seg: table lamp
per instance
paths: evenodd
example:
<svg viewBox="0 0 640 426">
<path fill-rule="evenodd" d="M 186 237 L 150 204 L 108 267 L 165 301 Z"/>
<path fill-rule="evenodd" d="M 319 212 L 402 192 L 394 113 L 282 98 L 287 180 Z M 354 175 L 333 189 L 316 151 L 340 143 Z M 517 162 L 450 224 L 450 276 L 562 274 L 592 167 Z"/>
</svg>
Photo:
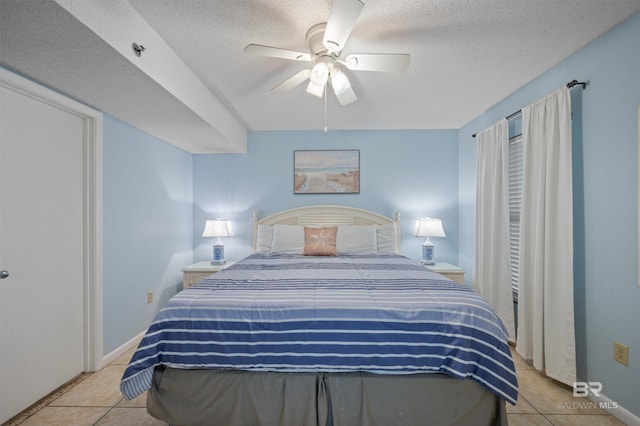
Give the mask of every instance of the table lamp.
<svg viewBox="0 0 640 426">
<path fill-rule="evenodd" d="M 225 264 L 224 245 L 221 238 L 232 236 L 231 221 L 218 218 L 214 220 L 206 220 L 205 227 L 201 237 L 216 237 L 217 239 L 213 246 L 213 258 L 211 262 L 213 264 Z"/>
<path fill-rule="evenodd" d="M 427 217 L 425 218 L 418 218 L 415 225 L 414 234 L 417 237 L 426 237 L 426 239 L 422 246 L 422 264 L 431 265 L 435 264 L 435 245 L 430 241 L 430 237 L 444 237 L 446 236 L 440 219 Z"/>
</svg>

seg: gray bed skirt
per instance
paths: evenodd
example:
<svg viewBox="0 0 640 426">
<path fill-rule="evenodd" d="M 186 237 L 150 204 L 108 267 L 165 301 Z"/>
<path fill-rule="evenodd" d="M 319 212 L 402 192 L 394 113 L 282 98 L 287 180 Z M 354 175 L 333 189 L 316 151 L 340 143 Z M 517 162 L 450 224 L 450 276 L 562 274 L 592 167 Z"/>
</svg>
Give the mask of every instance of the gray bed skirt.
<svg viewBox="0 0 640 426">
<path fill-rule="evenodd" d="M 360 373 L 286 373 L 207 370 L 188 370 L 157 367 L 154 372 L 152 386 L 147 395 L 147 410 L 152 416 L 177 426 L 199 425 L 248 426 L 266 425 L 281 426 L 321 425 L 326 426 L 361 425 L 507 425 L 505 402 L 491 392 L 471 380 L 462 380 L 439 374 L 427 374 L 395 376 Z"/>
</svg>

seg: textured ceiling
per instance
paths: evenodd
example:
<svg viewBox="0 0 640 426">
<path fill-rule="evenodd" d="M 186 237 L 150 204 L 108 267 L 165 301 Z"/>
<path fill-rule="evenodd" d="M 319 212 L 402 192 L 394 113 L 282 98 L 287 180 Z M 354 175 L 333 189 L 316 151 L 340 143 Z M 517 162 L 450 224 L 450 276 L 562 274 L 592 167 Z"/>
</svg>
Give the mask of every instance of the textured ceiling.
<svg viewBox="0 0 640 426">
<path fill-rule="evenodd" d="M 359 100 L 342 108 L 331 93 L 328 99 L 327 120 L 329 129 L 411 129 L 460 128 L 487 109 L 640 10 L 640 0 L 364 0 L 365 6 L 342 53 L 410 53 L 412 61 L 406 74 L 347 71 Z M 308 63 L 247 55 L 242 51 L 247 44 L 256 43 L 307 52 L 305 33 L 310 26 L 327 20 L 331 0 L 128 0 L 131 14 L 139 14 L 246 130 L 321 130 L 324 125 L 324 101 L 306 93 L 304 84 L 287 93 L 273 93 L 270 89 L 302 69 L 310 67 Z M 190 104 L 131 64 L 132 60 L 109 45 L 62 7 L 66 0 L 0 0 L 0 63 L 193 152 L 243 152 L 242 142 L 218 133 L 218 124 L 205 121 Z M 152 40 L 135 40 L 152 52 L 156 47 Z M 570 75 L 566 79 L 589 79 L 587 75 Z M 90 0 L 107 7 L 107 0 Z"/>
</svg>

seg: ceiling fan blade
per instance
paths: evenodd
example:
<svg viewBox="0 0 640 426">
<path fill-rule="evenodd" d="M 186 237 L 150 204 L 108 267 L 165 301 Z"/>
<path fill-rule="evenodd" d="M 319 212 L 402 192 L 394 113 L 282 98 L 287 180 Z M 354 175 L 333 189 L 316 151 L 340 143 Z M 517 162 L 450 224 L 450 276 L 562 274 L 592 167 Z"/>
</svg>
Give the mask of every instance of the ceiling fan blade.
<svg viewBox="0 0 640 426">
<path fill-rule="evenodd" d="M 271 89 L 274 92 L 283 92 L 288 91 L 292 89 L 305 81 L 309 78 L 311 71 L 310 69 L 306 69 L 299 72 Z"/>
<path fill-rule="evenodd" d="M 348 69 L 355 70 L 389 72 L 405 72 L 409 66 L 410 60 L 410 54 L 351 54 L 345 58 L 342 62 Z"/>
<path fill-rule="evenodd" d="M 343 48 L 352 31 L 353 28 L 365 4 L 360 0 L 333 0 L 323 39 L 323 45 L 328 49 L 334 52 L 340 52 Z"/>
<path fill-rule="evenodd" d="M 343 106 L 347 105 L 356 101 L 357 97 L 347 77 L 341 70 L 335 68 L 331 73 L 331 84 L 333 88 L 335 94 L 340 104 Z"/>
<path fill-rule="evenodd" d="M 291 60 L 302 61 L 311 61 L 313 57 L 311 54 L 307 53 L 300 52 L 279 48 L 255 44 L 250 44 L 245 47 L 244 52 L 248 54 L 264 56 Z"/>
</svg>

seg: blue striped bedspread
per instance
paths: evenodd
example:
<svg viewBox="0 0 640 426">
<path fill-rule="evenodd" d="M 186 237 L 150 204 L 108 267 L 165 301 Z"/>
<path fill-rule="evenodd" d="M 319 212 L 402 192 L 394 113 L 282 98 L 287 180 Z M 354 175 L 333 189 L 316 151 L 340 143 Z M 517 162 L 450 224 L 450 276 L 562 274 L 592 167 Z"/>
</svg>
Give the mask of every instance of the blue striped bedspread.
<svg viewBox="0 0 640 426">
<path fill-rule="evenodd" d="M 402 256 L 392 255 L 323 257 L 274 255 L 255 253 L 173 297 L 159 313 L 148 329 L 122 378 L 121 391 L 129 400 L 150 388 L 154 367 L 161 365 L 185 369 L 232 369 L 250 371 L 307 372 L 367 372 L 381 374 L 443 373 L 457 378 L 473 380 L 514 405 L 517 399 L 518 386 L 505 328 L 489 304 L 478 294 Z"/>
</svg>

